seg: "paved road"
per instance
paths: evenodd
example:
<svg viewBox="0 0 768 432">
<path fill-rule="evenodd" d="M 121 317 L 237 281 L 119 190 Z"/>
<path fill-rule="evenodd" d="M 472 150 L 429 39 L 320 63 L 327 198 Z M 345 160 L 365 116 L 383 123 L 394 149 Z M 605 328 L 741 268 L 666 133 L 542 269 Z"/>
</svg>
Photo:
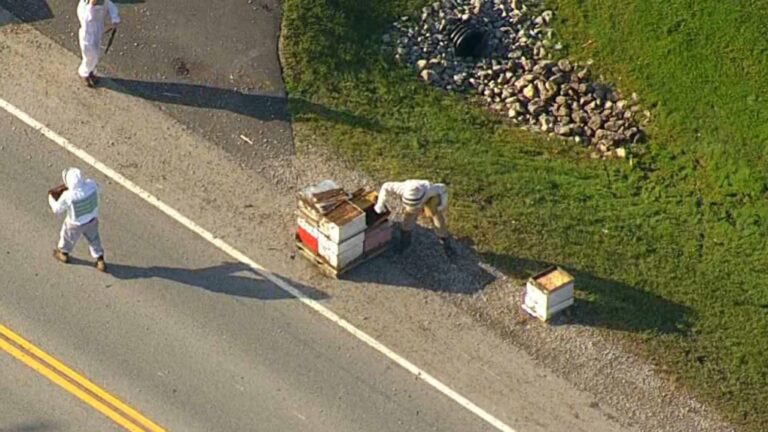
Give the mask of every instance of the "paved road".
<svg viewBox="0 0 768 432">
<path fill-rule="evenodd" d="M 101 62 L 100 71 L 115 78 L 115 89 L 153 101 L 192 130 L 196 131 L 275 183 L 284 184 L 290 180 L 288 157 L 293 154 L 292 138 L 285 107 L 284 91 L 277 46 L 282 4 L 279 0 L 200 1 L 196 0 L 116 0 L 121 12 L 122 22 L 112 50 Z M 0 0 L 0 6 L 10 11 L 71 51 L 78 52 L 76 5 L 75 0 Z M 243 141 L 239 135 L 247 136 L 255 145 Z M 73 68 L 73 85 L 79 85 Z"/>
<path fill-rule="evenodd" d="M 333 325 L 229 258 L 125 190 L 96 176 L 106 186 L 102 222 L 110 274 L 96 273 L 83 245 L 75 252 L 75 264 L 64 266 L 50 257 L 59 224 L 49 212 L 43 191 L 57 182 L 61 167 L 79 162 L 2 111 L 0 125 L 3 132 L 0 154 L 0 215 L 0 271 L 2 275 L 0 321 L 170 430 L 196 431 L 403 431 L 407 430 L 472 431 L 489 430 L 487 425 Z M 110 429 L 95 412 L 89 412 L 74 398 L 0 352 L 0 387 L 14 390 L 0 392 L 0 430 L 22 424 L 65 430 L 105 430 Z"/>
<path fill-rule="evenodd" d="M 123 430 L 108 419 L 73 397 L 66 397 L 60 394 L 55 394 L 56 390 L 49 382 L 42 378 L 34 371 L 3 352 L 0 356 L 0 414 L 0 432 L 45 432 L 114 431 Z"/>
</svg>

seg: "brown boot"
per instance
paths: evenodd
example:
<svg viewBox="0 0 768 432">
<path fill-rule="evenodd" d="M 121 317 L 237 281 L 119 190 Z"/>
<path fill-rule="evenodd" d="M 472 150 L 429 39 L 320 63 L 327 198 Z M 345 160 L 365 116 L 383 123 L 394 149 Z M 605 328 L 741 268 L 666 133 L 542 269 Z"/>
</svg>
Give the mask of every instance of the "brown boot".
<svg viewBox="0 0 768 432">
<path fill-rule="evenodd" d="M 94 88 L 95 86 L 93 82 L 90 77 L 83 77 L 85 78 L 81 78 L 86 87 L 90 88 Z"/>
<path fill-rule="evenodd" d="M 69 262 L 69 257 L 68 253 L 63 252 L 58 249 L 54 249 L 53 251 L 53 255 L 55 259 L 65 264 Z"/>
<path fill-rule="evenodd" d="M 94 87 L 95 86 L 99 85 L 100 81 L 100 78 L 97 76 L 92 72 L 91 72 L 88 78 L 90 79 L 90 80 Z"/>
<path fill-rule="evenodd" d="M 448 258 L 453 258 L 457 255 L 455 250 L 449 241 L 450 240 L 446 237 L 447 238 L 440 238 L 438 239 L 439 241 L 442 245 L 445 253 Z"/>
<path fill-rule="evenodd" d="M 98 258 L 97 258 L 95 266 L 97 270 L 99 270 L 101 272 L 106 272 L 106 264 L 103 256 L 102 256 Z"/>
</svg>

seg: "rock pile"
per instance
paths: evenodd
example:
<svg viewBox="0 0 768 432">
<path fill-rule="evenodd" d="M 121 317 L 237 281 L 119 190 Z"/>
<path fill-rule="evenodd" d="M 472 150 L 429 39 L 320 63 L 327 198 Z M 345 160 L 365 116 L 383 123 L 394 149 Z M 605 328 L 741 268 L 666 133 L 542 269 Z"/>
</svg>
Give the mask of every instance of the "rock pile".
<svg viewBox="0 0 768 432">
<path fill-rule="evenodd" d="M 642 133 L 637 120 L 639 109 L 635 96 L 629 100 L 623 99 L 610 87 L 592 80 L 589 65 L 579 65 L 556 55 L 563 48 L 552 40 L 552 11 L 545 9 L 538 0 L 477 0 L 441 0 L 423 8 L 420 18 L 402 17 L 382 39 L 386 46 L 393 51 L 397 61 L 416 68 L 421 79 L 446 90 L 475 93 L 494 110 L 507 116 L 518 125 L 592 146 L 602 155 L 626 155 L 623 146 L 641 139 Z M 457 57 L 450 37 L 451 31 L 463 22 L 485 33 L 482 54 L 477 58 Z"/>
</svg>

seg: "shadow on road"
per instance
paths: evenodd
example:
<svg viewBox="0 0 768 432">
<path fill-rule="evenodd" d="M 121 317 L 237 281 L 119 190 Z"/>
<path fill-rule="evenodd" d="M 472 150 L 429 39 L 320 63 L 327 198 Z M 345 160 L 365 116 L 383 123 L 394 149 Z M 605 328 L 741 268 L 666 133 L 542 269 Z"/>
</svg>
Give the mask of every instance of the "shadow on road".
<svg viewBox="0 0 768 432">
<path fill-rule="evenodd" d="M 575 288 L 578 294 L 574 304 L 565 316 L 553 320 L 552 324 L 577 324 L 638 333 L 649 332 L 660 334 L 688 334 L 696 317 L 690 308 L 668 300 L 637 287 L 633 287 L 620 282 L 597 277 L 589 273 L 569 267 L 565 269 L 576 278 Z M 508 255 L 485 253 L 482 258 L 507 272 L 512 277 L 525 280 L 552 265 L 552 263 L 524 259 Z"/>
<path fill-rule="evenodd" d="M 21 21 L 27 23 L 39 21 L 53 18 L 53 14 L 46 0 L 0 0 L 0 7 L 9 11 L 17 18 Z M 2 25 L 2 21 L 0 21 L 0 25 Z"/>
<path fill-rule="evenodd" d="M 368 262 L 345 275 L 343 279 L 361 283 L 369 283 L 423 289 L 440 292 L 469 295 L 479 292 L 496 280 L 496 276 L 483 267 L 479 259 L 471 249 L 453 241 L 457 255 L 449 259 L 432 231 L 422 227 L 417 227 L 413 235 L 413 243 L 409 249 L 399 254 L 391 251 L 381 257 Z M 398 244 L 399 234 L 393 240 L 393 246 Z"/>
<path fill-rule="evenodd" d="M 155 278 L 168 280 L 218 293 L 242 297 L 264 300 L 279 300 L 296 298 L 273 284 L 244 264 L 233 262 L 225 262 L 219 265 L 196 269 L 157 266 L 141 267 L 108 262 L 108 274 L 117 279 L 126 280 L 150 279 Z M 282 277 L 279 277 L 312 299 L 320 300 L 328 297 L 325 293 Z M 93 262 L 72 258 L 71 263 L 75 265 L 93 266 Z"/>
<path fill-rule="evenodd" d="M 347 112 L 335 110 L 298 98 L 290 98 L 244 93 L 239 91 L 196 84 L 145 81 L 117 78 L 103 79 L 103 86 L 114 91 L 127 94 L 151 101 L 169 104 L 208 109 L 224 110 L 264 121 L 289 121 L 291 116 L 316 116 L 333 122 L 371 130 L 380 130 L 381 126 L 376 122 Z"/>
<path fill-rule="evenodd" d="M 54 425 L 47 424 L 40 422 L 28 422 L 26 423 L 22 423 L 10 426 L 0 426 L 0 432 L 36 432 L 54 430 L 59 429 Z"/>
</svg>

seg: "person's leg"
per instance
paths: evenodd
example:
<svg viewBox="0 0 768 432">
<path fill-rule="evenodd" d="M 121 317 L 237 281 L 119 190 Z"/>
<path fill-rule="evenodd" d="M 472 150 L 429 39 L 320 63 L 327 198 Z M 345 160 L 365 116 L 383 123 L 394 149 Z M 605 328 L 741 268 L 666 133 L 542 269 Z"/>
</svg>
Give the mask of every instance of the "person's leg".
<svg viewBox="0 0 768 432">
<path fill-rule="evenodd" d="M 98 19 L 104 13 L 100 10 L 90 12 L 95 14 L 96 18 L 92 17 L 88 18 L 86 16 L 85 2 L 81 1 L 78 10 L 78 17 L 80 22 L 79 37 L 82 59 L 81 63 L 78 69 L 78 74 L 84 81 L 88 87 L 94 87 L 97 83 L 97 78 L 95 75 L 95 71 L 100 55 L 101 34 L 103 31 L 103 24 L 100 25 Z"/>
<path fill-rule="evenodd" d="M 54 257 L 58 260 L 65 263 L 68 262 L 69 256 L 76 244 L 82 232 L 80 226 L 70 224 L 65 221 L 62 225 L 60 233 L 60 238 L 57 247 L 54 251 Z"/>
<path fill-rule="evenodd" d="M 83 234 L 88 242 L 89 244 L 89 250 L 92 257 L 96 259 L 96 268 L 101 271 L 106 271 L 106 265 L 104 257 L 104 251 L 101 242 L 99 231 L 99 224 L 98 219 L 94 219 L 83 227 Z"/>
<path fill-rule="evenodd" d="M 97 84 L 94 72 L 99 58 L 98 48 L 94 48 L 93 45 L 85 43 L 81 48 L 82 56 L 82 61 L 78 70 L 78 74 L 85 80 L 86 84 L 92 87 Z"/>
<path fill-rule="evenodd" d="M 439 197 L 432 197 L 425 205 L 425 212 L 426 216 L 431 218 L 434 230 L 437 236 L 439 241 L 443 246 L 446 255 L 453 256 L 455 251 L 450 243 L 448 233 L 446 227 L 446 220 L 444 212 L 438 210 L 439 201 Z"/>
<path fill-rule="evenodd" d="M 86 3 L 81 0 L 78 5 L 77 14 L 80 25 L 78 33 L 78 38 L 82 59 L 78 69 L 78 75 L 90 85 L 90 81 L 88 79 L 92 66 L 89 61 L 90 55 L 90 48 L 87 43 L 86 36 Z"/>
<path fill-rule="evenodd" d="M 87 224 L 83 226 L 83 234 L 89 244 L 89 249 L 90 253 L 93 258 L 98 258 L 104 256 L 104 251 L 101 242 L 99 231 L 99 224 L 98 219 L 94 219 Z"/>
<path fill-rule="evenodd" d="M 398 252 L 402 252 L 409 248 L 411 244 L 412 238 L 412 233 L 417 221 L 420 210 L 418 209 L 414 209 L 406 208 L 404 212 L 401 233 L 400 243 L 398 248 Z"/>
</svg>

